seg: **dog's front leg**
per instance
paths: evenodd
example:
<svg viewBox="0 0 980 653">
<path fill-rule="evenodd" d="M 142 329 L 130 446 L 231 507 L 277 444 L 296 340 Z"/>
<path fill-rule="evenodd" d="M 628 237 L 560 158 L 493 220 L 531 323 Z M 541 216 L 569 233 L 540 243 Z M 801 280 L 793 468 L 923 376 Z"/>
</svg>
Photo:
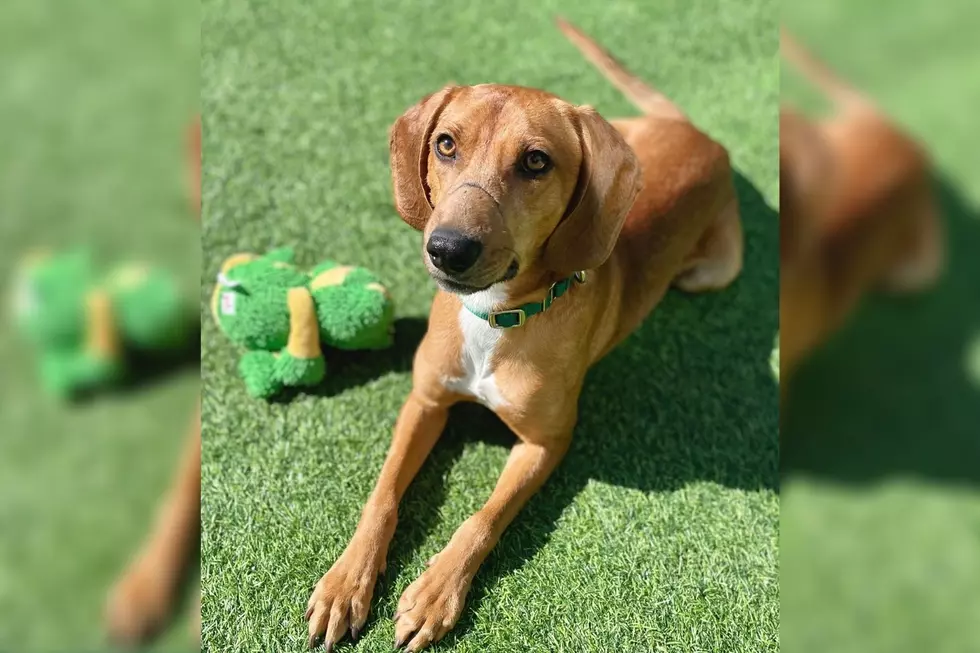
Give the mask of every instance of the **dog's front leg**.
<svg viewBox="0 0 980 653">
<path fill-rule="evenodd" d="M 434 401 L 420 392 L 417 381 L 416 386 L 400 412 L 394 431 L 393 439 L 376 485 L 362 512 L 361 519 L 349 544 L 341 556 L 317 584 L 309 601 L 306 616 L 309 622 L 309 644 L 311 648 L 323 641 L 328 652 L 349 631 L 355 640 L 365 624 L 377 577 L 385 570 L 387 551 L 397 523 L 397 507 L 404 493 L 442 432 L 447 420 L 449 404 L 444 401 Z"/>
<path fill-rule="evenodd" d="M 199 544 L 201 469 L 201 431 L 200 410 L 199 406 L 188 434 L 178 473 L 159 512 L 154 528 L 135 559 L 110 594 L 106 615 L 110 637 L 122 644 L 132 645 L 143 641 L 161 627 L 177 598 L 177 591 L 194 549 Z"/>
<path fill-rule="evenodd" d="M 539 489 L 563 457 L 570 441 L 570 432 L 560 437 L 539 439 L 534 442 L 523 441 L 515 445 L 491 496 L 483 508 L 462 524 L 444 549 L 430 560 L 428 569 L 407 588 L 400 599 L 396 616 L 396 647 L 407 645 L 409 651 L 418 651 L 443 637 L 456 623 L 462 611 L 467 593 L 475 574 L 506 528 L 533 494 Z"/>
</svg>

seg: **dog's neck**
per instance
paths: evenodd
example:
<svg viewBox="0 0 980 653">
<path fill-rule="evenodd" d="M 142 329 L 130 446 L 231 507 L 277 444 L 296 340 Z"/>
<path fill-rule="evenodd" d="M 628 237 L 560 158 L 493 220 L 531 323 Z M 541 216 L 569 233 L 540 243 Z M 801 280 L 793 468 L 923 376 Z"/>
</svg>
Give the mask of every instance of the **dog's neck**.
<svg viewBox="0 0 980 653">
<path fill-rule="evenodd" d="M 495 311 L 507 310 L 531 302 L 540 302 L 545 298 L 551 285 L 563 278 L 555 273 L 544 270 L 529 269 L 510 281 L 497 283 L 484 290 L 467 295 L 457 295 L 458 299 L 469 309 L 477 313 L 486 314 Z"/>
</svg>

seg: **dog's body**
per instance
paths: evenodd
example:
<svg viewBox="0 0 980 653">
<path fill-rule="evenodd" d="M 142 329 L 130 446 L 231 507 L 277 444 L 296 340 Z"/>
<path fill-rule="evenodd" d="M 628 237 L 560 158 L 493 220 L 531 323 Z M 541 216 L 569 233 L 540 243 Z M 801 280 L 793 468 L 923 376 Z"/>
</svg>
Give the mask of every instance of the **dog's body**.
<svg viewBox="0 0 980 653">
<path fill-rule="evenodd" d="M 587 272 L 586 283 L 577 285 L 547 311 L 530 319 L 521 329 L 495 330 L 465 306 L 457 294 L 439 290 L 431 310 L 429 330 L 415 360 L 415 387 L 428 388 L 433 402 L 477 401 L 492 409 L 518 434 L 557 429 L 564 435 L 574 422 L 579 389 L 586 370 L 636 328 L 673 283 L 689 291 L 706 290 L 726 285 L 739 271 L 741 249 L 739 215 L 726 151 L 687 122 L 673 119 L 638 119 L 613 122 L 638 157 L 642 171 L 657 171 L 643 178 L 643 188 L 630 209 L 611 255 L 599 268 Z M 504 309 L 543 297 L 560 275 L 541 268 L 521 278 L 466 296 L 466 304 L 482 312 Z M 718 249 L 726 256 L 709 258 Z"/>
<path fill-rule="evenodd" d="M 927 287 L 937 279 L 944 261 L 938 208 L 931 185 L 929 159 L 921 147 L 892 123 L 864 96 L 835 76 L 784 32 L 781 52 L 827 95 L 834 105 L 835 115 L 823 121 L 812 121 L 788 107 L 782 110 L 780 136 L 781 208 L 781 241 L 780 344 L 781 376 L 786 382 L 801 360 L 844 323 L 862 297 L 877 286 L 896 291 L 911 291 Z"/>
<path fill-rule="evenodd" d="M 737 276 L 742 262 L 742 233 L 727 152 L 694 127 L 666 98 L 641 84 L 576 29 L 560 21 L 561 28 L 578 47 L 647 112 L 644 117 L 607 123 L 588 107 L 574 107 L 542 91 L 508 86 L 449 87 L 426 98 L 397 121 L 391 131 L 392 171 L 397 209 L 405 221 L 425 233 L 426 265 L 441 287 L 431 309 L 428 331 L 415 356 L 412 391 L 398 418 L 390 450 L 350 545 L 313 591 L 307 611 L 311 647 L 324 639 L 328 651 L 349 629 L 355 638 L 366 621 L 370 599 L 395 528 L 398 503 L 445 426 L 451 404 L 474 400 L 492 409 L 519 438 L 488 503 L 460 527 L 426 572 L 403 593 L 396 618 L 396 645 L 418 650 L 441 638 L 457 622 L 473 576 L 504 530 L 565 455 L 576 422 L 578 397 L 587 369 L 636 328 L 672 284 L 690 292 L 723 288 Z M 583 269 L 587 277 L 518 328 L 495 329 L 482 314 L 545 300 L 554 284 Z"/>
</svg>

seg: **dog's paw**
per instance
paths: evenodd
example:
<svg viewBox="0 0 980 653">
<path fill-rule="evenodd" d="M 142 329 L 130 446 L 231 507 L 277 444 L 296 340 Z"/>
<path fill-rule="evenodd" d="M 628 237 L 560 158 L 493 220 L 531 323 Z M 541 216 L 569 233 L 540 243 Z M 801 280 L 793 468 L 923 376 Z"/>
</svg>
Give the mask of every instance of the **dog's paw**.
<svg viewBox="0 0 980 653">
<path fill-rule="evenodd" d="M 323 644 L 326 651 L 330 651 L 349 631 L 352 639 L 357 639 L 366 622 L 375 585 L 379 576 L 384 570 L 384 554 L 372 555 L 371 550 L 377 547 L 362 547 L 353 542 L 317 584 L 309 600 L 306 614 L 309 636 L 308 645 L 311 649 Z"/>
<path fill-rule="evenodd" d="M 417 652 L 438 641 L 454 627 L 460 616 L 473 577 L 462 570 L 459 565 L 447 560 L 448 556 L 440 554 L 431 560 L 429 568 L 405 590 L 400 599 L 395 617 L 395 648 L 406 647 L 408 651 Z"/>
<path fill-rule="evenodd" d="M 110 640 L 116 644 L 128 647 L 136 646 L 146 641 L 159 631 L 169 616 L 174 602 L 174 580 L 170 578 L 151 561 L 144 559 L 137 561 L 117 583 L 110 594 L 106 605 L 105 622 Z"/>
</svg>

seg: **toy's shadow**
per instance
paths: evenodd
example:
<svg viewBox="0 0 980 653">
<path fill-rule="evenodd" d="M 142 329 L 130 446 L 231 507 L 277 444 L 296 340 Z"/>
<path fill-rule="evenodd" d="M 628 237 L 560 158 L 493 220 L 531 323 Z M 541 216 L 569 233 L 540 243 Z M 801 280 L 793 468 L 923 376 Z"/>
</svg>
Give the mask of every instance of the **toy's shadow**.
<svg viewBox="0 0 980 653">
<path fill-rule="evenodd" d="M 937 287 L 917 296 L 870 297 L 847 326 L 799 370 L 787 395 L 782 432 L 784 478 L 802 475 L 858 485 L 899 477 L 970 487 L 980 485 L 980 430 L 980 258 L 980 214 L 969 206 L 951 182 L 940 177 L 937 182 L 947 240 L 947 268 Z"/>
<path fill-rule="evenodd" d="M 743 275 L 731 288 L 717 294 L 685 295 L 673 290 L 642 327 L 590 372 L 580 401 L 580 416 L 570 452 L 554 474 L 509 527 L 475 579 L 462 620 L 446 639 L 450 646 L 470 628 L 477 607 L 499 579 L 520 567 L 547 543 L 561 515 L 588 483 L 596 481 L 647 492 L 673 491 L 695 482 L 711 482 L 737 489 L 779 491 L 778 397 L 768 362 L 778 327 L 778 216 L 746 177 L 735 173 L 746 234 L 746 260 Z M 402 518 L 389 555 L 389 568 L 376 594 L 372 614 L 397 600 L 400 588 L 393 582 L 438 521 L 448 471 L 474 439 L 510 448 L 516 439 L 492 413 L 472 404 L 454 407 L 447 430 L 406 495 L 399 512 Z M 406 352 L 404 363 L 410 365 L 411 352 Z"/>
<path fill-rule="evenodd" d="M 428 323 L 427 318 L 411 316 L 399 318 L 395 321 L 395 333 L 393 346 L 387 349 L 374 351 L 344 351 L 332 349 L 325 351 L 325 357 L 327 370 L 326 379 L 318 385 L 308 388 L 286 388 L 270 400 L 273 403 L 286 404 L 292 402 L 297 396 L 308 395 L 323 397 L 333 397 L 349 389 L 363 385 L 388 373 L 397 372 L 403 373 L 410 370 L 415 352 L 425 333 Z"/>
<path fill-rule="evenodd" d="M 201 348 L 201 325 L 199 321 L 187 323 L 186 327 L 188 334 L 183 345 L 174 350 L 164 353 L 133 349 L 127 352 L 127 356 L 132 365 L 132 370 L 123 387 L 123 391 L 136 390 L 154 383 L 163 378 L 189 367 L 200 368 Z"/>
<path fill-rule="evenodd" d="M 145 350 L 130 346 L 125 349 L 123 354 L 126 364 L 127 371 L 124 377 L 110 388 L 87 389 L 76 393 L 71 397 L 73 402 L 81 404 L 107 394 L 120 395 L 124 396 L 133 393 L 140 392 L 177 374 L 193 369 L 200 370 L 201 346 L 201 327 L 200 322 L 195 315 L 188 318 L 182 329 L 184 334 L 180 346 L 164 351 Z"/>
</svg>

